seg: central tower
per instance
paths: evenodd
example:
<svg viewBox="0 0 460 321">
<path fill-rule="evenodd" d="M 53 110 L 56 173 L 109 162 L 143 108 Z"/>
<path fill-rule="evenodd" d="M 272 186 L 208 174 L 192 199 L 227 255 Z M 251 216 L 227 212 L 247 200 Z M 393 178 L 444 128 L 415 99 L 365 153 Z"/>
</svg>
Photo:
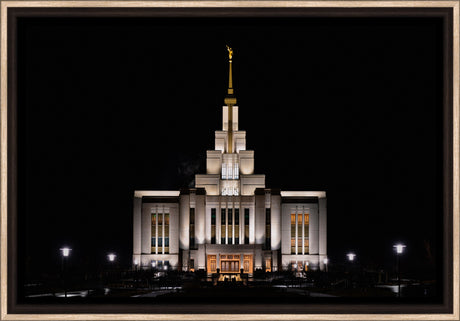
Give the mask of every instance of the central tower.
<svg viewBox="0 0 460 321">
<path fill-rule="evenodd" d="M 208 195 L 236 196 L 241 195 L 254 195 L 255 188 L 265 188 L 265 175 L 254 175 L 254 151 L 246 150 L 246 132 L 238 129 L 238 111 L 237 100 L 234 93 L 232 64 L 233 52 L 232 48 L 227 45 L 229 69 L 227 94 L 224 100 L 224 105 L 222 108 L 222 131 L 215 131 L 215 149 L 207 151 L 207 175 L 196 175 L 196 188 L 205 188 Z"/>
</svg>

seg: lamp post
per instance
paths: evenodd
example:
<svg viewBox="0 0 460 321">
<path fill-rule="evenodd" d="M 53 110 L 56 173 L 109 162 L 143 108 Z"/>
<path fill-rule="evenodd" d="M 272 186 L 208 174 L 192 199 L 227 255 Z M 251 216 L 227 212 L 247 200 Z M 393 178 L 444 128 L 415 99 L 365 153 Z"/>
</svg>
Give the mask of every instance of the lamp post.
<svg viewBox="0 0 460 321">
<path fill-rule="evenodd" d="M 64 247 L 60 249 L 61 253 L 61 266 L 63 282 L 65 298 L 67 298 L 66 278 L 66 261 L 70 254 L 71 249 L 68 247 Z"/>
<path fill-rule="evenodd" d="M 397 265 L 398 283 L 398 297 L 401 297 L 401 289 L 400 270 L 400 257 L 404 251 L 404 249 L 406 246 L 406 245 L 399 243 L 393 246 L 395 249 L 397 257 Z"/>
<path fill-rule="evenodd" d="M 347 254 L 346 255 L 350 263 L 352 265 L 354 260 L 356 256 L 357 255 L 352 252 L 351 252 Z M 349 275 L 350 282 L 349 287 L 353 287 L 353 270 L 351 265 L 350 269 L 350 277 Z"/>
<path fill-rule="evenodd" d="M 325 265 L 326 272 L 328 272 L 328 267 L 329 259 L 327 258 L 326 257 L 323 261 Z"/>
<path fill-rule="evenodd" d="M 115 261 L 116 257 L 116 254 L 112 253 L 109 253 L 107 256 L 107 258 L 109 262 L 110 267 L 108 273 L 108 281 L 110 286 L 111 279 L 113 279 L 114 272 L 113 271 L 113 265 Z"/>
</svg>

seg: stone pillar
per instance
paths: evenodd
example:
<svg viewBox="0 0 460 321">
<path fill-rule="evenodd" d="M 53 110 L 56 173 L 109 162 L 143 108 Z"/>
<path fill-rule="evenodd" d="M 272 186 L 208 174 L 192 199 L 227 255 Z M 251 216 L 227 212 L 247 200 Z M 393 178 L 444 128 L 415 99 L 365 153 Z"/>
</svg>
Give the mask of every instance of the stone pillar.
<svg viewBox="0 0 460 321">
<path fill-rule="evenodd" d="M 205 195 L 201 195 L 197 194 L 196 196 L 195 219 L 195 229 L 196 233 L 195 234 L 196 244 L 204 244 L 205 242 Z"/>
<path fill-rule="evenodd" d="M 272 195 L 271 198 L 271 250 L 279 250 L 281 247 L 281 208 L 280 210 L 281 202 L 281 195 Z"/>
<path fill-rule="evenodd" d="M 199 244 L 198 247 L 197 256 L 196 260 L 197 260 L 196 264 L 198 265 L 198 269 L 201 269 L 206 270 L 206 254 L 205 245 L 203 244 Z"/>
<path fill-rule="evenodd" d="M 150 254 L 151 252 L 151 227 L 152 223 L 151 218 L 151 206 L 147 204 L 143 204 L 142 209 L 142 215 L 141 242 L 141 248 L 142 254 Z"/>
<path fill-rule="evenodd" d="M 178 206 L 176 205 L 171 205 L 169 211 L 170 215 L 169 230 L 170 228 L 169 239 L 169 248 L 170 254 L 175 254 L 179 253 L 179 213 Z"/>
<path fill-rule="evenodd" d="M 265 195 L 262 190 L 262 195 L 255 195 L 255 244 L 264 244 L 265 242 Z"/>
<path fill-rule="evenodd" d="M 291 253 L 291 204 L 283 204 L 282 206 L 281 221 L 281 239 L 282 237 L 281 246 L 281 251 L 282 255 L 290 255 Z"/>
<path fill-rule="evenodd" d="M 206 205 L 205 220 L 205 242 L 206 244 L 210 244 L 211 242 L 211 210 L 212 206 L 208 205 Z M 216 215 L 217 217 L 217 212 Z"/>
<path fill-rule="evenodd" d="M 324 265 L 323 260 L 327 257 L 327 199 L 325 198 L 320 198 L 319 201 L 319 247 L 320 263 L 320 267 L 322 271 L 324 267 Z"/>
<path fill-rule="evenodd" d="M 189 217 L 190 206 L 189 208 L 190 200 L 190 196 L 186 194 L 180 196 L 179 221 L 179 228 L 180 232 L 179 245 L 181 249 L 185 250 L 189 250 L 189 228 L 190 224 Z"/>
<path fill-rule="evenodd" d="M 133 214 L 133 255 L 136 255 L 141 254 L 141 222 L 142 202 L 142 198 L 138 197 L 134 197 Z M 134 260 L 133 263 L 134 265 Z"/>
<path fill-rule="evenodd" d="M 309 213 L 309 254 L 313 255 L 318 254 L 319 248 L 319 228 L 318 211 L 316 207 L 312 208 L 310 208 Z"/>
<path fill-rule="evenodd" d="M 249 244 L 255 244 L 255 208 L 252 204 L 250 207 L 249 205 Z"/>
</svg>

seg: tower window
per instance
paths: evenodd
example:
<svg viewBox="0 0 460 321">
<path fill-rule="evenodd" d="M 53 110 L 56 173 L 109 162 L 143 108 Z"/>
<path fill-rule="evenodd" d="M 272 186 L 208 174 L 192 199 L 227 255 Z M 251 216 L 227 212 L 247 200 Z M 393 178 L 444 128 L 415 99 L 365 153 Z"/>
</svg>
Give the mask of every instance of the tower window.
<svg viewBox="0 0 460 321">
<path fill-rule="evenodd" d="M 271 247 L 271 210 L 270 208 L 266 208 L 266 229 L 265 233 L 266 233 L 265 247 L 266 249 L 270 249 Z"/>
<path fill-rule="evenodd" d="M 227 232 L 226 225 L 226 210 L 227 209 L 223 208 L 221 210 L 221 244 L 225 244 L 226 238 L 226 230 Z"/>
<path fill-rule="evenodd" d="M 216 244 L 216 208 L 212 208 L 211 211 L 211 244 Z"/>
<path fill-rule="evenodd" d="M 189 234 L 190 238 L 189 245 L 190 249 L 194 249 L 195 247 L 195 208 L 190 208 L 190 227 Z"/>
<path fill-rule="evenodd" d="M 227 164 L 222 164 L 222 179 L 227 179 Z"/>
<path fill-rule="evenodd" d="M 244 244 L 249 244 L 249 208 L 245 208 L 244 211 Z"/>
</svg>

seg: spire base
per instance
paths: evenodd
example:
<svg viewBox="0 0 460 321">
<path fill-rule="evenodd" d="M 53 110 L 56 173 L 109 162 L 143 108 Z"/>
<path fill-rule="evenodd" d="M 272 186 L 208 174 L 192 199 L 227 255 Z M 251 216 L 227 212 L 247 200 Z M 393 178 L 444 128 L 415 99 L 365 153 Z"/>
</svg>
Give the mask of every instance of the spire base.
<svg viewBox="0 0 460 321">
<path fill-rule="evenodd" d="M 237 99 L 236 101 L 236 97 L 233 97 L 229 96 L 224 99 L 224 101 L 225 105 L 230 106 L 228 107 L 235 105 L 236 105 Z"/>
</svg>

